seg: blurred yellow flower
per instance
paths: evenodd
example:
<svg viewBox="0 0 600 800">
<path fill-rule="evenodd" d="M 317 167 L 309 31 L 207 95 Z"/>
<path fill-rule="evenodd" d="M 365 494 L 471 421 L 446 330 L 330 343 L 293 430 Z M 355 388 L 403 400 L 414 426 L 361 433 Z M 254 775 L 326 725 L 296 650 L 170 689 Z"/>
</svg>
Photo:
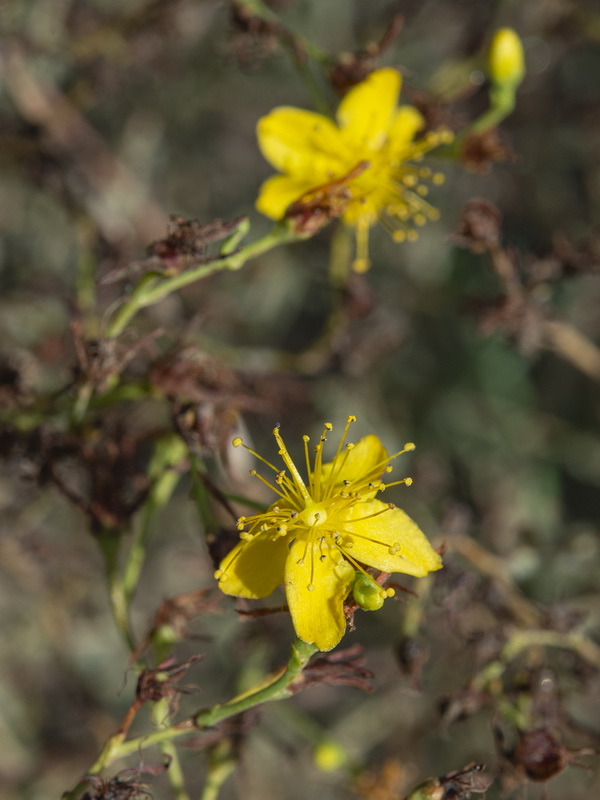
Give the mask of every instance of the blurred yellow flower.
<svg viewBox="0 0 600 800">
<path fill-rule="evenodd" d="M 425 182 L 441 183 L 444 176 L 418 164 L 425 153 L 438 145 L 453 140 L 449 130 L 430 132 L 415 140 L 416 135 L 424 126 L 424 119 L 416 108 L 406 105 L 396 107 L 402 79 L 396 70 L 385 68 L 373 72 L 345 95 L 338 108 L 335 122 L 321 114 L 291 107 L 279 107 L 260 119 L 257 126 L 258 143 L 264 156 L 281 174 L 272 177 L 262 184 L 256 205 L 258 210 L 272 219 L 282 219 L 290 205 L 317 189 L 327 189 L 329 182 L 342 183 L 346 191 L 345 203 L 339 204 L 339 196 L 334 199 L 345 222 L 356 229 L 357 251 L 354 267 L 356 271 L 368 270 L 368 233 L 371 226 L 379 221 L 398 242 L 417 239 L 416 227 L 438 218 L 438 212 L 423 198 L 429 193 Z"/>
<path fill-rule="evenodd" d="M 387 486 L 412 482 L 408 478 L 386 485 L 381 480 L 381 475 L 391 471 L 390 461 L 415 446 L 409 443 L 398 453 L 390 457 L 378 438 L 370 434 L 354 444 L 345 442 L 349 426 L 357 418 L 349 416 L 333 461 L 323 464 L 323 447 L 332 425 L 327 423 L 316 446 L 312 465 L 309 452 L 309 436 L 303 436 L 308 481 L 304 480 L 290 456 L 277 427 L 273 432 L 286 470 L 280 470 L 244 445 L 241 439 L 234 439 L 234 446 L 244 446 L 276 474 L 273 482 L 250 471 L 278 495 L 278 499 L 263 513 L 239 519 L 240 541 L 222 562 L 215 575 L 224 594 L 251 598 L 264 598 L 283 582 L 295 632 L 302 641 L 315 644 L 322 651 L 330 650 L 340 641 L 347 627 L 343 604 L 353 585 L 357 571 L 365 574 L 363 564 L 384 572 L 400 572 L 420 577 L 441 567 L 441 560 L 417 525 L 402 510 L 375 498 Z M 393 591 L 379 587 L 382 597 L 392 596 Z"/>
</svg>

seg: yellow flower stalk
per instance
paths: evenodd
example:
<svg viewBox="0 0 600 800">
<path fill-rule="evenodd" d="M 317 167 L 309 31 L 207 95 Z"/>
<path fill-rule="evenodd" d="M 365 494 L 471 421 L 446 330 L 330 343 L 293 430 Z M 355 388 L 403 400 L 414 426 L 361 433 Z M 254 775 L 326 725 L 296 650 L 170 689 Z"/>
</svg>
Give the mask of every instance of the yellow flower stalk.
<svg viewBox="0 0 600 800">
<path fill-rule="evenodd" d="M 415 446 L 409 443 L 399 452 L 390 457 L 377 436 L 368 435 L 354 444 L 345 442 L 348 430 L 355 417 L 349 416 L 333 461 L 323 464 L 323 448 L 332 425 L 327 423 L 314 450 L 314 457 L 311 462 L 308 436 L 303 436 L 306 466 L 306 481 L 291 458 L 278 429 L 273 432 L 285 469 L 279 469 L 249 448 L 237 437 L 233 446 L 244 446 L 274 472 L 273 482 L 250 471 L 277 494 L 277 500 L 263 513 L 239 519 L 240 541 L 222 562 L 215 575 L 223 592 L 230 595 L 256 599 L 269 596 L 278 585 L 283 584 L 296 635 L 304 641 L 326 652 L 338 644 L 346 629 L 344 601 L 352 589 L 357 573 L 363 577 L 361 592 L 369 585 L 380 595 L 380 602 L 368 601 L 366 608 L 378 608 L 394 591 L 380 587 L 365 570 L 364 565 L 389 573 L 398 572 L 420 577 L 442 566 L 441 560 L 417 525 L 402 510 L 375 497 L 391 485 L 412 483 L 409 478 L 385 484 L 380 476 L 393 470 L 389 462 Z"/>
<path fill-rule="evenodd" d="M 417 239 L 416 228 L 438 218 L 438 212 L 424 199 L 428 192 L 427 182 L 441 183 L 444 176 L 418 164 L 425 153 L 438 145 L 452 141 L 452 134 L 447 130 L 427 133 L 420 138 L 414 138 L 424 126 L 424 119 L 417 109 L 408 105 L 397 106 L 402 77 L 396 70 L 385 68 L 373 72 L 345 95 L 338 108 L 335 122 L 321 114 L 292 107 L 278 107 L 258 121 L 257 136 L 263 156 L 282 174 L 273 176 L 263 183 L 256 204 L 258 211 L 275 220 L 284 218 L 289 207 L 306 196 L 313 202 L 315 191 L 327 201 L 327 189 L 331 184 L 335 187 L 334 212 L 325 216 L 336 216 L 335 206 L 345 223 L 356 229 L 357 252 L 353 267 L 357 272 L 369 269 L 368 246 L 368 230 L 377 222 L 382 224 L 397 242 Z M 340 183 L 344 188 L 343 203 L 340 202 Z"/>
</svg>

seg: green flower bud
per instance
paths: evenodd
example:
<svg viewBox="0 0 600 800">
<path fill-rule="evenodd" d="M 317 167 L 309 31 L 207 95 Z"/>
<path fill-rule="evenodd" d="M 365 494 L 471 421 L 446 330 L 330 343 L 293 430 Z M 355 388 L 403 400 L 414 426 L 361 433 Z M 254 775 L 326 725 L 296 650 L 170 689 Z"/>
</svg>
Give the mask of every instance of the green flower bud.
<svg viewBox="0 0 600 800">
<path fill-rule="evenodd" d="M 364 610 L 371 611 L 380 609 L 383 605 L 385 599 L 394 595 L 394 590 L 382 588 L 376 581 L 367 574 L 357 571 L 356 573 L 352 591 L 355 602 Z"/>
<path fill-rule="evenodd" d="M 490 78 L 494 84 L 501 86 L 508 86 L 514 89 L 521 83 L 525 74 L 525 64 L 522 43 L 517 33 L 512 28 L 501 28 L 495 33 L 490 45 L 488 57 L 488 69 Z"/>
</svg>

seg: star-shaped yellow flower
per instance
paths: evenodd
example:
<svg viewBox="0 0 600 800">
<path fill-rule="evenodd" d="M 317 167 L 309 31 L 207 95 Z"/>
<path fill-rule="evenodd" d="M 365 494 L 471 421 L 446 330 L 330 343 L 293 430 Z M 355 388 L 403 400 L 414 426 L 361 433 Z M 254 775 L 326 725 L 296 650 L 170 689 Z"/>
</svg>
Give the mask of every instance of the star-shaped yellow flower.
<svg viewBox="0 0 600 800">
<path fill-rule="evenodd" d="M 257 137 L 263 155 L 281 173 L 263 183 L 256 203 L 257 209 L 272 219 L 283 219 L 289 206 L 305 196 L 313 197 L 316 188 L 326 201 L 327 185 L 334 183 L 337 204 L 342 184 L 346 194 L 341 213 L 344 221 L 356 229 L 357 249 L 354 270 L 361 271 L 368 269 L 368 230 L 378 221 L 388 230 L 396 241 L 413 240 L 418 237 L 415 227 L 438 217 L 438 212 L 424 198 L 429 190 L 425 182 L 441 183 L 443 176 L 419 165 L 424 153 L 438 145 L 453 140 L 448 130 L 427 133 L 419 139 L 414 138 L 424 125 L 424 119 L 418 110 L 408 105 L 396 106 L 402 79 L 396 70 L 385 68 L 373 72 L 345 95 L 338 108 L 335 122 L 321 114 L 291 107 L 279 107 L 260 119 L 257 126 Z"/>
<path fill-rule="evenodd" d="M 264 598 L 283 582 L 294 627 L 299 638 L 325 652 L 334 647 L 343 636 L 346 626 L 343 604 L 353 586 L 357 572 L 362 578 L 361 596 L 372 587 L 383 598 L 394 593 L 378 586 L 361 565 L 367 565 L 384 572 L 400 572 L 420 577 L 441 567 L 441 560 L 417 525 L 401 510 L 376 498 L 388 485 L 381 482 L 382 473 L 391 471 L 390 460 L 415 446 L 409 444 L 400 452 L 390 457 L 377 437 L 370 434 L 354 444 L 344 444 L 349 426 L 356 418 L 350 416 L 334 458 L 329 464 L 322 461 L 323 446 L 333 425 L 327 423 L 318 443 L 312 465 L 309 453 L 309 437 L 303 437 L 308 478 L 306 483 L 290 456 L 277 428 L 273 432 L 286 470 L 280 470 L 250 450 L 276 474 L 273 483 L 258 475 L 279 497 L 265 512 L 252 517 L 241 517 L 238 524 L 241 541 L 223 561 L 215 574 L 223 593 L 249 598 Z M 243 445 L 242 439 L 235 439 L 234 446 Z M 370 602 L 368 609 L 382 604 Z M 409 478 L 394 483 L 411 483 Z"/>
</svg>

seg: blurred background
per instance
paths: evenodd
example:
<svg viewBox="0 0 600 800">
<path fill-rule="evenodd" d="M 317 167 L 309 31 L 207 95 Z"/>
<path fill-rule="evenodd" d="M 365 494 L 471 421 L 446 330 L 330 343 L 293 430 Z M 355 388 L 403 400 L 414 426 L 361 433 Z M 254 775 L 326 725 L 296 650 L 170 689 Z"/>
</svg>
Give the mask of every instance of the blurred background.
<svg viewBox="0 0 600 800">
<path fill-rule="evenodd" d="M 411 440 L 418 448 L 397 467 L 415 483 L 394 490 L 394 498 L 446 552 L 444 569 L 430 581 L 400 581 L 409 590 L 376 614 L 359 613 L 343 645 L 362 644 L 374 691 L 370 696 L 351 686 L 318 686 L 247 719 L 233 733 L 240 765 L 223 790 L 223 798 L 302 798 L 313 792 L 381 800 L 403 797 L 416 783 L 478 762 L 495 778 L 487 797 L 520 796 L 592 800 L 600 795 L 598 760 L 600 729 L 600 615 L 600 312 L 600 14 L 594 1 L 476 2 L 469 0 L 280 0 L 270 6 L 278 21 L 252 14 L 253 4 L 187 0 L 4 0 L 0 5 L 0 230 L 0 576 L 0 794 L 9 800 L 54 798 L 77 782 L 129 707 L 135 685 L 127 649 L 111 617 L 97 526 L 116 524 L 126 541 L 143 489 L 153 440 L 174 429 L 192 442 L 215 487 L 264 499 L 244 476 L 253 464 L 230 453 L 229 440 L 239 430 L 267 459 L 276 456 L 271 427 L 279 421 L 288 446 L 299 455 L 302 433 L 318 435 L 324 420 L 340 425 L 349 413 L 357 415 L 356 437 L 374 432 L 392 453 Z M 82 378 L 93 369 L 86 342 L 103 339 L 108 313 L 136 279 L 150 244 L 167 236 L 170 214 L 206 222 L 249 216 L 252 240 L 271 227 L 253 208 L 259 184 L 273 172 L 256 147 L 255 122 L 278 104 L 312 108 L 315 87 L 335 109 L 337 98 L 329 80 L 334 66 L 394 66 L 403 73 L 403 101 L 418 105 L 430 123 L 461 131 L 488 107 L 485 53 L 495 29 L 509 24 L 522 38 L 528 68 L 514 113 L 495 131 L 450 158 L 431 159 L 447 178 L 430 196 L 441 215 L 413 244 L 397 245 L 379 228 L 371 236 L 372 271 L 333 286 L 329 269 L 337 222 L 308 241 L 275 249 L 242 268 L 202 280 L 138 315 L 110 353 L 125 391 L 72 427 L 66 411 Z M 229 597 L 195 617 L 175 651 L 178 660 L 204 653 L 188 674 L 197 691 L 180 699 L 181 713 L 220 702 L 285 660 L 293 634 L 287 614 L 241 619 Z M 169 505 L 154 517 L 148 555 L 131 613 L 134 632 L 141 641 L 163 601 L 176 594 L 214 588 L 213 569 L 192 480 L 184 472 Z M 191 798 L 201 795 L 206 741 L 181 748 Z M 506 643 L 532 630 L 548 632 L 559 647 L 525 647 L 503 663 Z M 164 776 L 142 775 L 155 799 L 173 797 Z M 161 763 L 160 753 L 146 751 L 144 765 Z"/>
</svg>

